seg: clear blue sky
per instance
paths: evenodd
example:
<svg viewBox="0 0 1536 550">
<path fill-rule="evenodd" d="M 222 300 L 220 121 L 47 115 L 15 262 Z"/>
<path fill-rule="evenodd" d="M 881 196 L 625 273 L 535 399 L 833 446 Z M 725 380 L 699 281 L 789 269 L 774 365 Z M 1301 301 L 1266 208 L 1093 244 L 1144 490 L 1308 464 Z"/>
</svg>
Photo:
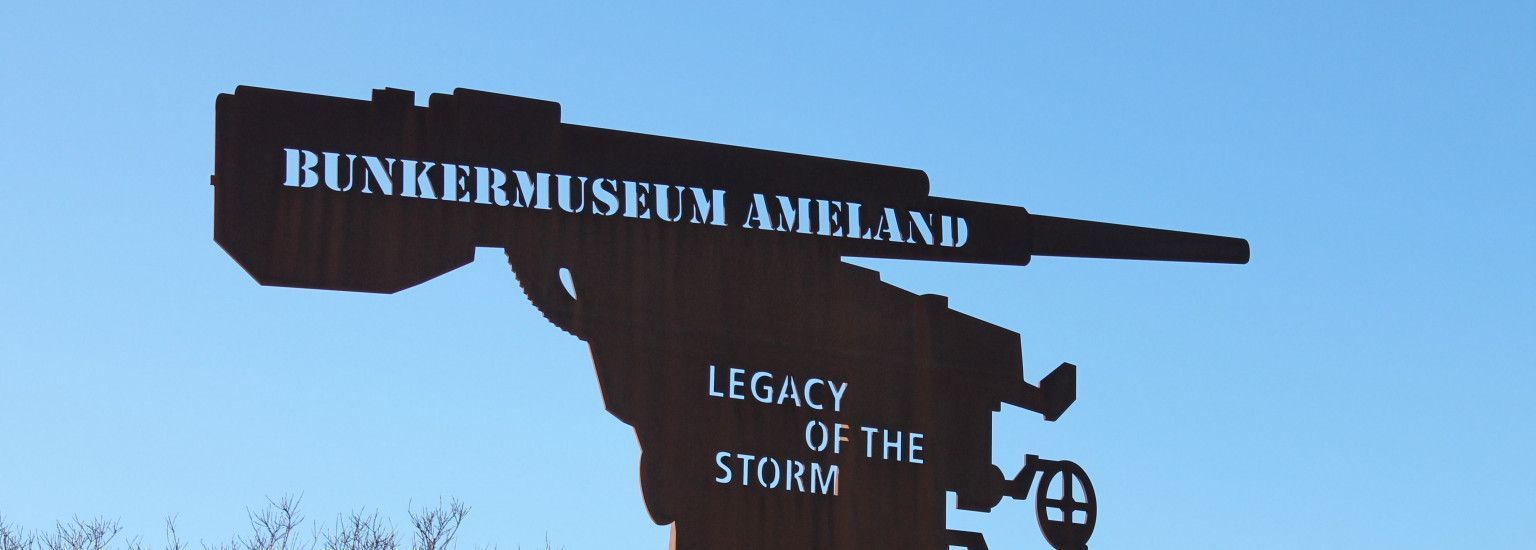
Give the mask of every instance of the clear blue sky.
<svg viewBox="0 0 1536 550">
<path fill-rule="evenodd" d="M 375 506 L 402 525 L 405 504 L 456 495 L 475 507 L 461 536 L 465 545 L 531 546 L 548 537 L 573 549 L 664 548 L 667 530 L 650 524 L 637 491 L 637 444 L 628 428 L 604 413 L 585 345 L 548 325 L 521 295 L 498 253 L 401 295 L 378 296 L 259 287 L 211 241 L 213 98 L 241 83 L 360 98 L 385 85 L 429 93 L 467 87 L 560 101 L 568 122 L 926 169 L 938 195 L 1026 206 L 1034 212 L 1243 236 L 1253 242 L 1253 263 L 1244 267 L 1043 259 L 1026 268 L 860 261 L 906 289 L 950 295 L 952 307 L 1021 333 L 1030 381 L 1063 360 L 1080 364 L 1079 401 L 1056 425 L 1017 410 L 998 414 L 996 463 L 1012 471 L 1027 452 L 1076 460 L 1093 476 L 1102 504 L 1094 548 L 1518 548 L 1536 536 L 1536 150 L 1536 4 L 1528 2 L 1168 2 L 1113 5 L 1047 2 L 909 9 L 898 5 L 730 7 L 713 2 L 658 8 L 560 2 L 562 7 L 273 3 L 7 3 L 0 10 L 0 514 L 34 528 L 74 514 L 120 517 L 129 531 L 157 543 L 160 517 L 178 514 L 187 538 L 214 541 L 233 533 L 264 496 L 302 492 L 311 517 Z M 1025 503 L 984 514 L 952 514 L 952 525 L 985 531 L 994 548 L 1045 548 Z"/>
</svg>

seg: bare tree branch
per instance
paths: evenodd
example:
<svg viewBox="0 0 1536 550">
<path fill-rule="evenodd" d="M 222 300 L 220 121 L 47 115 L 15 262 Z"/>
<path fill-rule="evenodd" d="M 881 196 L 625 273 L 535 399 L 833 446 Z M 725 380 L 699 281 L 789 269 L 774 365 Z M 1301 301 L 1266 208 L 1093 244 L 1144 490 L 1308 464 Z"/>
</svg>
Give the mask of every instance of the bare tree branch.
<svg viewBox="0 0 1536 550">
<path fill-rule="evenodd" d="M 392 525 L 387 525 L 379 519 L 377 511 L 370 515 L 366 515 L 361 509 L 344 518 L 338 514 L 334 530 L 321 532 L 326 550 L 397 550 L 396 532 Z"/>
<path fill-rule="evenodd" d="M 293 543 L 292 536 L 294 529 L 305 520 L 299 512 L 299 505 L 302 497 L 297 498 L 286 495 L 276 500 L 268 499 L 268 506 L 259 512 L 247 511 L 252 534 L 247 538 L 236 537 L 232 543 L 236 550 L 309 550 L 313 545 L 306 547 Z"/>
<path fill-rule="evenodd" d="M 204 541 L 199 541 L 204 550 L 240 550 L 240 538 L 237 536 L 232 536 L 229 542 L 216 544 L 211 545 Z"/>
<path fill-rule="evenodd" d="M 105 550 L 113 539 L 121 532 L 121 526 L 117 520 L 107 520 L 103 518 L 96 518 L 89 521 L 83 521 L 76 517 L 69 523 L 56 523 L 55 533 L 40 536 L 42 546 L 48 550 Z"/>
<path fill-rule="evenodd" d="M 0 550 L 31 550 L 36 542 L 36 538 L 31 534 L 26 532 L 22 529 L 7 522 L 2 514 L 0 516 Z"/>
<path fill-rule="evenodd" d="M 258 510 L 246 509 L 250 532 L 236 535 L 221 544 L 198 541 L 203 550 L 402 550 L 404 543 L 394 525 L 376 511 L 370 514 L 361 509 L 348 515 L 338 515 L 332 527 L 315 529 L 310 540 L 305 541 L 294 533 L 307 519 L 299 512 L 301 497 L 284 496 L 277 499 L 267 498 L 267 506 Z M 69 522 L 56 522 L 53 532 L 29 531 L 10 522 L 0 513 L 0 550 L 152 550 L 140 537 L 118 540 L 123 528 L 119 521 L 100 518 L 85 520 L 75 517 Z M 455 498 L 445 502 L 440 498 L 436 506 L 417 509 L 407 508 L 413 530 L 410 550 L 449 550 L 456 547 L 456 536 L 471 507 Z M 164 520 L 164 550 L 188 550 L 188 544 L 179 536 L 176 517 L 172 516 Z M 556 550 L 546 535 L 545 550 Z M 496 550 L 492 544 L 476 550 Z"/>
<path fill-rule="evenodd" d="M 456 498 L 449 501 L 446 510 L 440 498 L 437 506 L 433 508 L 423 508 L 419 511 L 408 511 L 412 524 L 416 531 L 416 536 L 413 542 L 412 550 L 446 550 L 453 541 L 462 522 L 470 508 Z"/>
<path fill-rule="evenodd" d="M 179 536 L 176 526 L 176 517 L 171 516 L 164 519 L 166 544 L 164 550 L 185 550 L 186 545 Z"/>
</svg>

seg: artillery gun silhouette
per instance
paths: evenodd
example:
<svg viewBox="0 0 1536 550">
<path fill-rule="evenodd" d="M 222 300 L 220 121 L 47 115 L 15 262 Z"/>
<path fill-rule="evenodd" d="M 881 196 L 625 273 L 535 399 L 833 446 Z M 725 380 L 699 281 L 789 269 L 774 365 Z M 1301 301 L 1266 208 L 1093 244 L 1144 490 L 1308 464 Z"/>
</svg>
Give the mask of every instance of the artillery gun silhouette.
<svg viewBox="0 0 1536 550">
<path fill-rule="evenodd" d="M 840 261 L 844 256 L 1023 265 L 1034 255 L 1229 263 L 1247 263 L 1246 240 L 1034 215 L 1022 208 L 932 197 L 922 171 L 563 124 L 556 103 L 461 89 L 431 96 L 427 107 L 415 106 L 413 92 L 376 89 L 371 102 L 241 86 L 217 99 L 214 239 L 262 285 L 389 293 L 414 286 L 472 261 L 475 246 L 503 248 L 523 291 L 548 320 L 589 344 L 607 411 L 635 430 L 642 450 L 640 474 L 646 507 L 657 524 L 672 524 L 675 549 L 862 548 L 986 548 L 982 534 L 946 528 L 945 493 L 954 491 L 958 508 L 988 512 L 1004 498 L 1036 498 L 1037 519 L 1048 542 L 1057 549 L 1084 549 L 1096 522 L 1095 494 L 1086 473 L 1076 463 L 1030 457 L 1011 478 L 991 463 L 991 414 L 1010 403 L 1054 421 L 1075 401 L 1075 366 L 1063 363 L 1034 386 L 1024 380 L 1018 334 L 949 309 L 943 296 L 917 295 L 880 281 L 878 273 Z"/>
</svg>

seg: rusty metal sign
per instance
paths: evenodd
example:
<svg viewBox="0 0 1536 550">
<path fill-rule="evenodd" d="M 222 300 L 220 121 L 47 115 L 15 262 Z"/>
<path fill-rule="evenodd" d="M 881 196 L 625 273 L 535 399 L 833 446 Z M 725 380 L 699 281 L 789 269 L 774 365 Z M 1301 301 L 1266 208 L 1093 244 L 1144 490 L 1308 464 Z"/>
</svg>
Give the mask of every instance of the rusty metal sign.
<svg viewBox="0 0 1536 550">
<path fill-rule="evenodd" d="M 1034 385 L 1025 381 L 1018 334 L 948 308 L 944 296 L 917 295 L 881 281 L 876 272 L 840 261 L 848 256 L 1024 266 L 1036 255 L 1246 264 L 1249 244 L 1241 239 L 1035 215 L 1019 207 L 934 197 L 922 171 L 564 124 L 557 103 L 463 89 L 431 96 L 421 108 L 410 91 L 379 89 L 366 101 L 241 86 L 217 99 L 214 239 L 262 285 L 393 294 L 471 262 L 475 247 L 503 248 L 523 292 L 547 319 L 590 345 L 606 409 L 636 431 L 642 452 L 639 474 L 647 510 L 657 524 L 672 524 L 675 549 L 986 549 L 983 535 L 946 527 L 946 492 L 954 492 L 959 509 L 988 512 L 1004 498 L 1033 499 L 1042 534 L 1054 549 L 1085 549 L 1098 518 L 1093 484 L 1078 463 L 1030 456 L 1012 476 L 991 464 L 992 414 L 1007 403 L 1056 421 L 1075 400 L 1076 366 L 1062 363 Z"/>
</svg>

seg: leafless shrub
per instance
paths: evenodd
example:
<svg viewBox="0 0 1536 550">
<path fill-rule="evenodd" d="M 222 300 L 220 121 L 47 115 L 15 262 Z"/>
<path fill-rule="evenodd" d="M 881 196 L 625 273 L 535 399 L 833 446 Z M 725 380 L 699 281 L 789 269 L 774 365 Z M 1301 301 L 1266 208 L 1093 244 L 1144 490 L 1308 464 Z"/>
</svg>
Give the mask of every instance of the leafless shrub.
<svg viewBox="0 0 1536 550">
<path fill-rule="evenodd" d="M 268 506 L 260 512 L 248 512 L 252 533 L 250 537 L 242 541 L 245 550 L 290 550 L 290 543 L 294 529 L 305 520 L 298 510 L 301 498 L 285 496 L 277 500 L 268 500 Z M 307 548 L 295 546 L 296 550 L 307 550 Z"/>
<path fill-rule="evenodd" d="M 338 515 L 333 531 L 322 531 L 321 537 L 326 550 L 397 550 L 396 532 L 392 525 L 387 525 L 379 519 L 377 511 L 370 515 L 366 515 L 360 510 L 344 518 Z"/>
<path fill-rule="evenodd" d="M 306 520 L 299 510 L 301 498 L 285 496 L 277 499 L 268 499 L 267 506 L 259 510 L 247 510 L 249 533 L 236 535 L 222 543 L 201 543 L 203 550 L 400 550 L 404 546 L 395 527 L 376 511 L 370 514 L 360 510 L 345 516 L 338 515 L 333 527 L 316 529 L 308 539 L 295 532 Z M 74 518 L 68 523 L 58 522 L 52 532 L 40 533 L 26 530 L 8 521 L 0 514 L 0 550 L 110 550 L 115 547 L 125 550 L 154 550 L 139 538 L 118 541 L 122 528 L 119 521 L 100 518 L 85 520 Z M 455 547 L 457 532 L 471 508 L 457 499 L 439 500 L 435 506 L 407 510 L 413 530 L 409 550 L 448 550 Z M 175 517 L 167 517 L 164 524 L 165 544 L 160 550 L 187 550 L 188 544 L 179 536 Z M 544 550 L 558 550 L 546 538 Z M 495 550 L 496 546 L 485 546 L 477 550 Z"/>
<path fill-rule="evenodd" d="M 53 533 L 44 534 L 37 538 L 45 550 L 105 550 L 114 538 L 120 533 L 122 528 L 118 521 L 99 518 L 85 520 L 75 517 L 69 523 L 57 522 Z"/>
<path fill-rule="evenodd" d="M 31 550 L 36 542 L 35 537 L 20 528 L 13 525 L 6 521 L 3 515 L 0 515 L 0 550 Z"/>
<path fill-rule="evenodd" d="M 312 550 L 314 546 L 313 540 L 308 544 L 293 539 L 294 531 L 305 519 L 299 511 L 301 497 L 292 497 L 286 495 L 278 499 L 268 499 L 268 505 L 259 511 L 247 510 L 250 534 L 245 536 L 235 535 L 226 543 L 202 544 L 205 550 Z"/>
<path fill-rule="evenodd" d="M 165 520 L 165 531 L 166 545 L 163 550 L 185 550 L 186 546 L 178 535 L 175 521 L 176 517 L 167 517 Z"/>
<path fill-rule="evenodd" d="M 545 550 L 565 550 L 564 546 L 559 547 L 558 549 L 554 548 L 549 540 L 548 536 L 546 533 L 545 542 Z"/>
<path fill-rule="evenodd" d="M 419 511 L 408 511 L 412 524 L 416 531 L 416 536 L 412 544 L 413 550 L 444 550 L 452 543 L 463 520 L 469 511 L 469 507 L 457 499 L 451 499 L 445 509 L 441 499 L 435 508 L 423 508 Z"/>
</svg>

